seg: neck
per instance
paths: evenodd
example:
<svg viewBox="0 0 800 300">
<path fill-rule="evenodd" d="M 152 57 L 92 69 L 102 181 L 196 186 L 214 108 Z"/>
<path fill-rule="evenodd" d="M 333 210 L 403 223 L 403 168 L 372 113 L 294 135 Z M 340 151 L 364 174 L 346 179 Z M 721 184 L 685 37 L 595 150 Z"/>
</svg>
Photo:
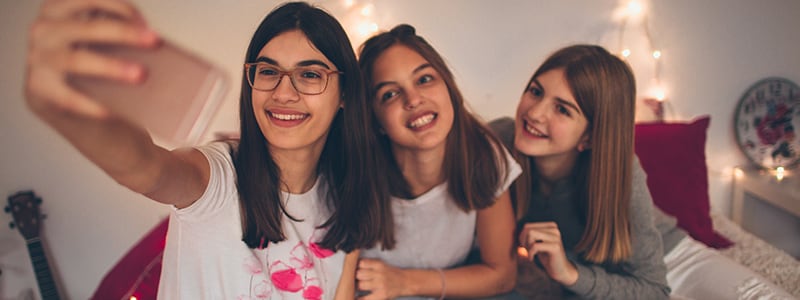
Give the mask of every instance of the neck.
<svg viewBox="0 0 800 300">
<path fill-rule="evenodd" d="M 536 169 L 539 182 L 539 186 L 542 192 L 547 196 L 555 183 L 568 177 L 572 172 L 577 160 L 577 155 L 564 155 L 566 156 L 552 157 L 544 157 L 534 158 L 534 164 Z"/>
<path fill-rule="evenodd" d="M 422 150 L 393 147 L 393 152 L 395 159 L 402 174 L 409 186 L 411 195 L 415 197 L 423 194 L 438 185 L 445 181 L 443 168 L 445 149 L 444 144 L 442 147 L 426 150 Z"/>
<path fill-rule="evenodd" d="M 280 171 L 281 181 L 283 185 L 281 188 L 282 191 L 294 194 L 301 194 L 306 192 L 312 188 L 317 178 L 317 169 L 322 150 L 319 146 L 318 149 L 282 150 L 272 150 L 271 153 Z"/>
</svg>

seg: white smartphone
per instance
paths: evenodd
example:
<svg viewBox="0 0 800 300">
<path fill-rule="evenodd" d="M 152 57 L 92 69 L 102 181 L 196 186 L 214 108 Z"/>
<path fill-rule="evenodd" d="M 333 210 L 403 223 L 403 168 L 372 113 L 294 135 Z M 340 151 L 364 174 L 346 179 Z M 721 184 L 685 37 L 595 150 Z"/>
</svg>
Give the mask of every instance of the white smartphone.
<svg viewBox="0 0 800 300">
<path fill-rule="evenodd" d="M 68 78 L 70 84 L 126 119 L 147 129 L 160 144 L 169 147 L 191 146 L 198 143 L 207 129 L 210 122 L 222 102 L 229 88 L 229 81 L 225 72 L 199 57 L 168 42 L 164 41 L 157 49 L 142 49 L 124 46 L 92 45 L 86 47 L 113 57 L 143 64 L 146 68 L 147 76 L 143 83 L 133 85 L 89 76 L 72 76 Z"/>
</svg>

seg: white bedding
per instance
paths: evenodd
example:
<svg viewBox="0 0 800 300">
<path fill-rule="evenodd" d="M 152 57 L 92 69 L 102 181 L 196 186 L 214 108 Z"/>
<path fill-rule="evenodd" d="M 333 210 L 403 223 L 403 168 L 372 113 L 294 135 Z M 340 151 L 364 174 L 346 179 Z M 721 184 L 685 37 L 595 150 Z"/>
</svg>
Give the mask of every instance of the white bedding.
<svg viewBox="0 0 800 300">
<path fill-rule="evenodd" d="M 722 254 L 738 262 L 770 280 L 787 291 L 795 297 L 800 298 L 800 262 L 787 253 L 773 246 L 743 229 L 731 220 L 719 214 L 711 213 L 714 229 L 734 242 L 734 246 L 727 249 L 719 250 Z"/>
</svg>

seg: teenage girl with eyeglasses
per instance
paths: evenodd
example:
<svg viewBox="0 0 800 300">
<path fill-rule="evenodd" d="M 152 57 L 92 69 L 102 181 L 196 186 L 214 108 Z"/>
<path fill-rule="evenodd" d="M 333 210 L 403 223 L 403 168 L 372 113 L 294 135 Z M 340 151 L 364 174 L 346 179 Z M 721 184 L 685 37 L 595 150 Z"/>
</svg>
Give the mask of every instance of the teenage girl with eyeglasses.
<svg viewBox="0 0 800 300">
<path fill-rule="evenodd" d="M 97 54 L 74 45 L 85 43 L 116 44 L 142 48 L 157 48 L 159 39 L 132 4 L 110 0 L 87 1 L 46 1 L 32 27 L 25 91 L 29 108 L 75 146 L 81 153 L 119 183 L 154 200 L 172 206 L 159 289 L 159 299 L 318 298 L 353 299 L 358 248 L 370 247 L 382 237 L 379 226 L 369 223 L 383 193 L 371 147 L 375 138 L 372 132 L 366 131 L 369 109 L 363 100 L 363 84 L 352 46 L 340 24 L 330 15 L 305 3 L 287 3 L 271 11 L 259 25 L 246 52 L 240 100 L 241 139 L 170 151 L 154 144 L 145 129 L 125 121 L 65 83 L 66 74 L 94 76 L 134 84 L 143 80 L 143 67 Z M 80 16 L 99 11 L 115 18 L 87 20 Z"/>
</svg>

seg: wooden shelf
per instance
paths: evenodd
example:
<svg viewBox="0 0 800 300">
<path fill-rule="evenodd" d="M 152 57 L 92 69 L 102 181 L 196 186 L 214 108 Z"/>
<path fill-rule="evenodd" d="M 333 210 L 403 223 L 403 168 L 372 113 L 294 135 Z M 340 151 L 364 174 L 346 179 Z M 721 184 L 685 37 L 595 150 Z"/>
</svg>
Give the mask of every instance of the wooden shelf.
<svg viewBox="0 0 800 300">
<path fill-rule="evenodd" d="M 784 177 L 780 180 L 776 179 L 775 171 L 762 170 L 753 168 L 737 168 L 734 173 L 732 212 L 732 220 L 741 225 L 745 195 L 750 193 L 762 201 L 766 202 L 796 217 L 800 217 L 800 169 L 797 168 L 784 171 Z"/>
</svg>

